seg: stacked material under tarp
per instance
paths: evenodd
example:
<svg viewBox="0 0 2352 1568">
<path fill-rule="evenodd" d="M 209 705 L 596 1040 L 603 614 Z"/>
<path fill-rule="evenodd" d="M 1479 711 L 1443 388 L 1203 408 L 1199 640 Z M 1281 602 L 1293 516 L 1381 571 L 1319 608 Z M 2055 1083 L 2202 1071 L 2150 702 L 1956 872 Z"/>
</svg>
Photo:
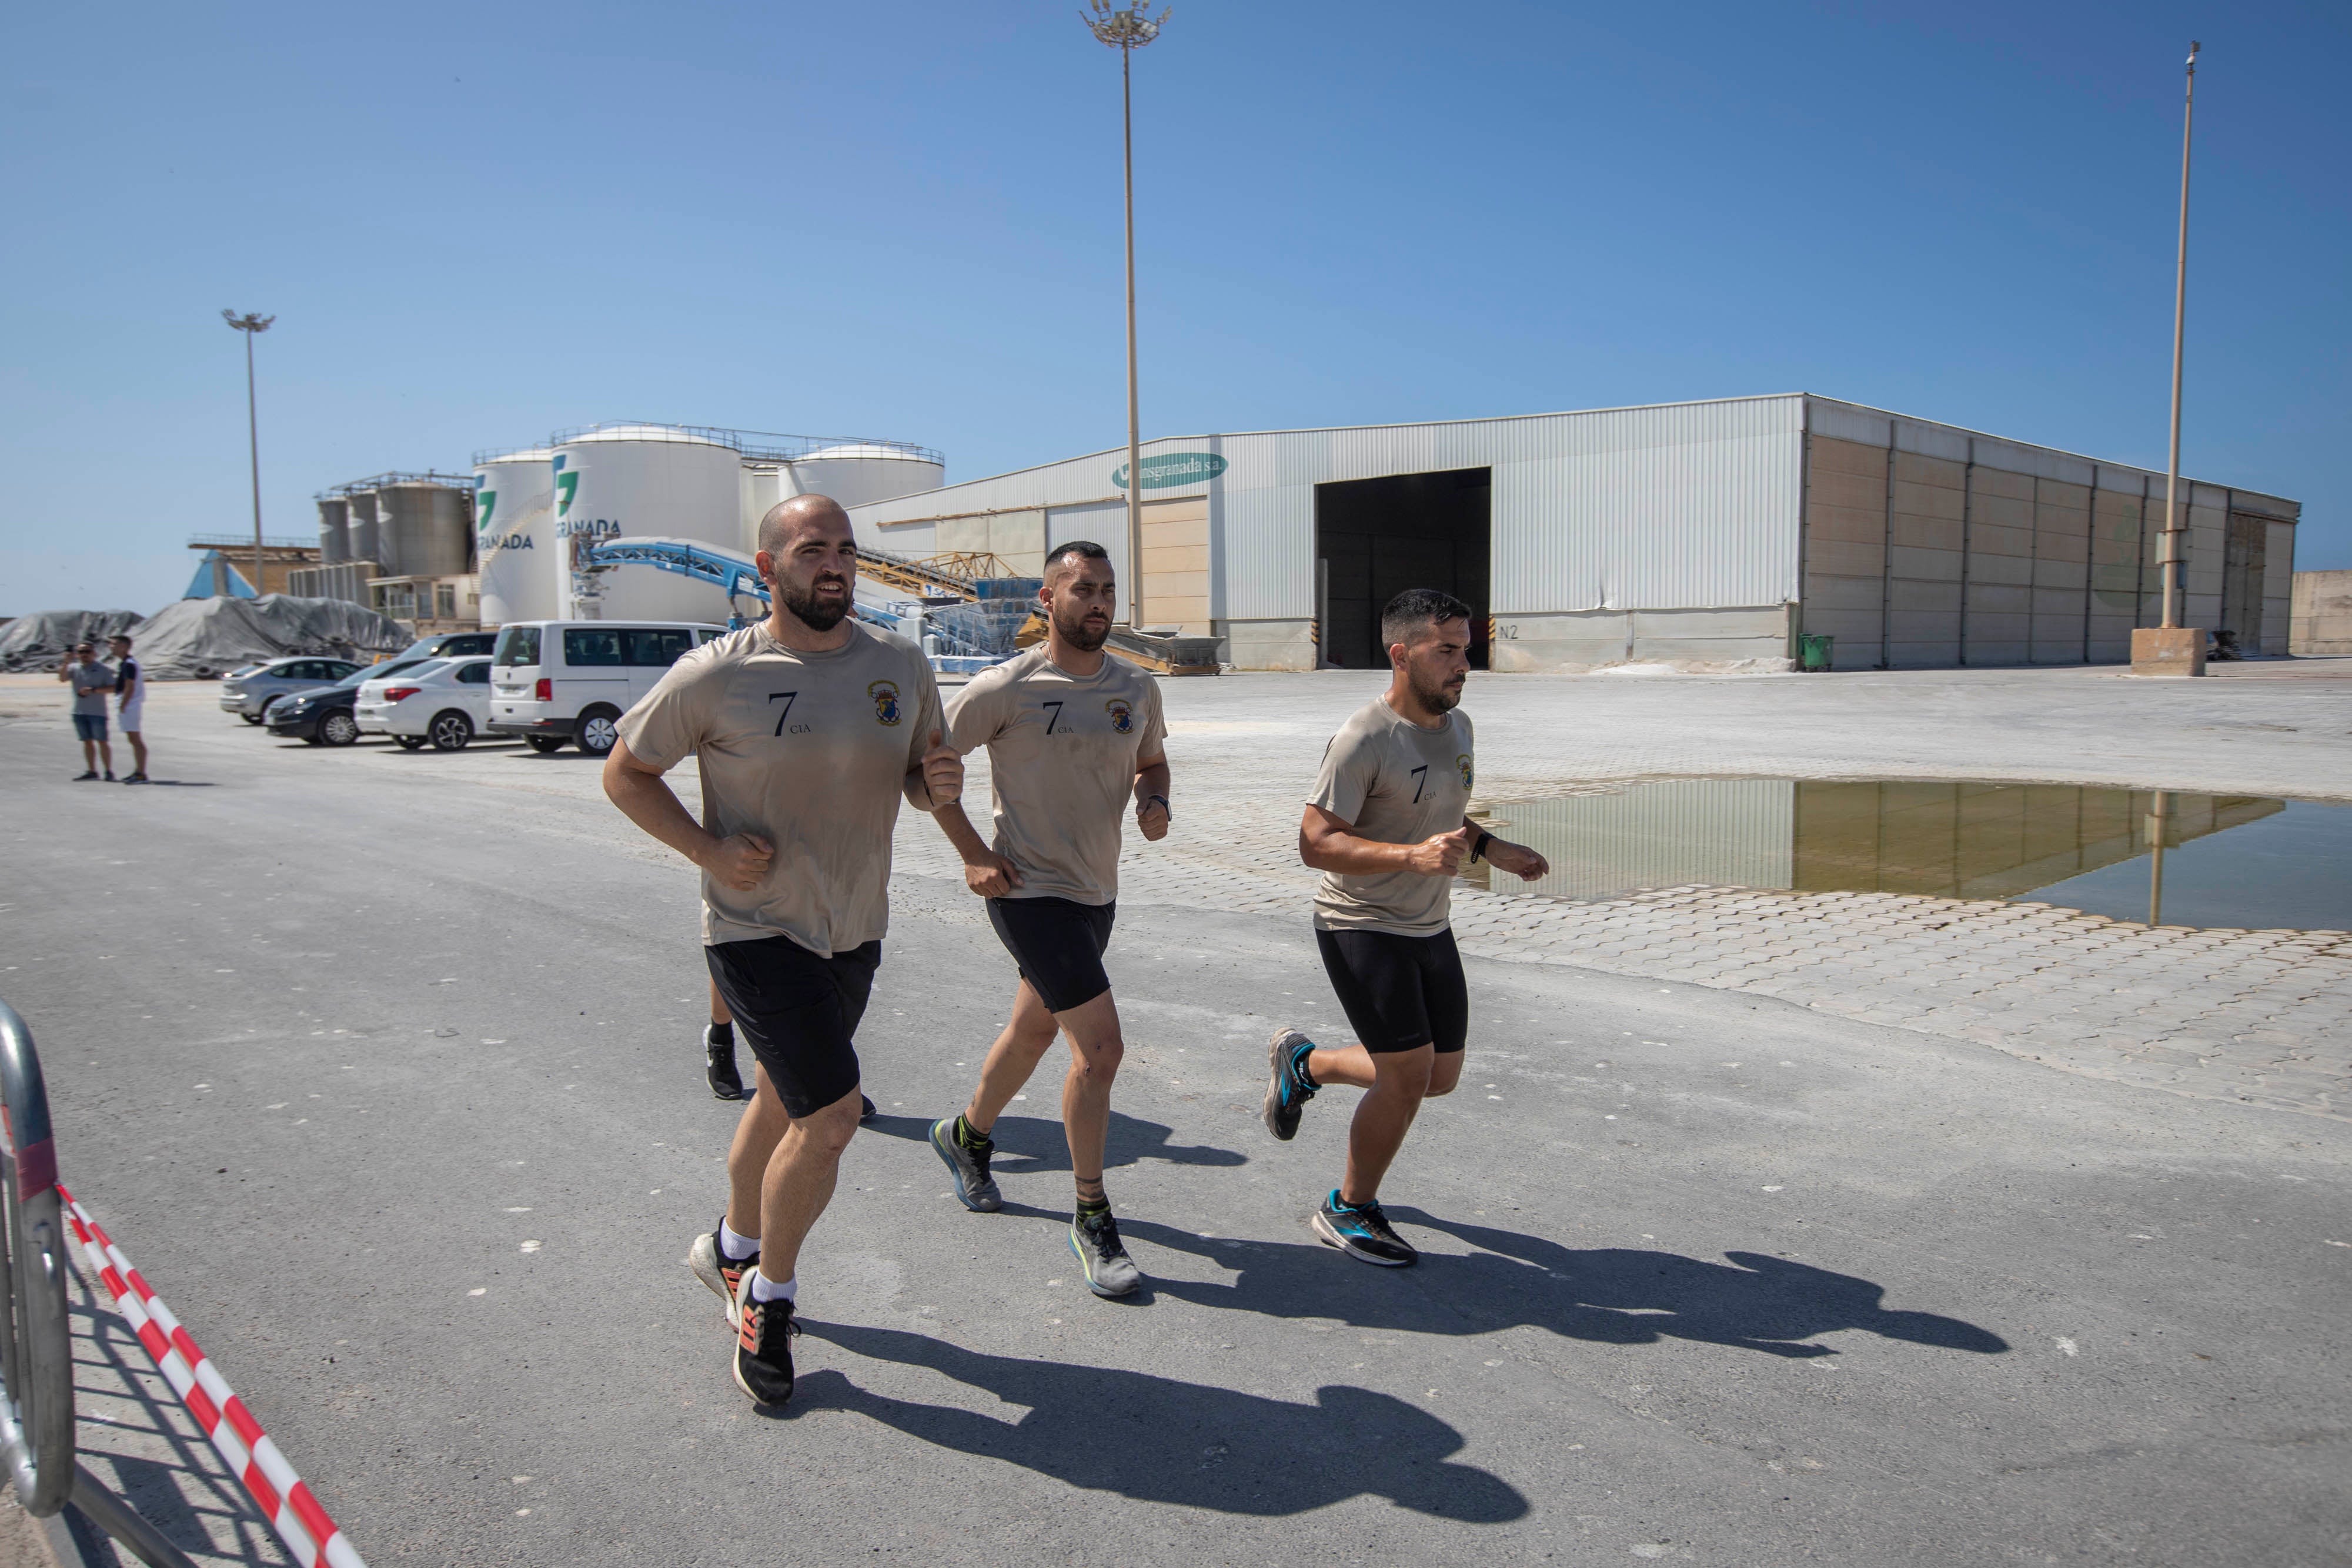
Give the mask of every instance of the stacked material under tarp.
<svg viewBox="0 0 2352 1568">
<path fill-rule="evenodd" d="M 53 611 L 19 616 L 0 628 L 0 668 L 12 672 L 53 671 L 58 668 L 67 651 L 79 642 L 89 641 L 101 644 L 106 636 L 138 626 L 142 619 L 135 612 L 119 611 Z"/>
<path fill-rule="evenodd" d="M 135 632 L 134 653 L 152 679 L 209 679 L 255 661 L 293 654 L 325 654 L 367 661 L 377 653 L 399 651 L 412 641 L 394 621 L 343 600 L 271 594 L 252 600 L 225 599 L 183 600 L 167 606 Z"/>
</svg>

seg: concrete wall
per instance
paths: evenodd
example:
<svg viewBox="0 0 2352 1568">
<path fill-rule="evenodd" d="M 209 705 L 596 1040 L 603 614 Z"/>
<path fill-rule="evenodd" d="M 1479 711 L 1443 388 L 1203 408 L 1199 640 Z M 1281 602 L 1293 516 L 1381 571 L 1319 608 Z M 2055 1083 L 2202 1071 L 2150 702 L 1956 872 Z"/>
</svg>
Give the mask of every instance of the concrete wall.
<svg viewBox="0 0 2352 1568">
<path fill-rule="evenodd" d="M 2295 572 L 2292 577 L 2291 605 L 2292 627 L 2289 650 L 2299 656 L 2352 655 L 2352 570 Z"/>
<path fill-rule="evenodd" d="M 1496 615 L 1489 664 L 1494 671 L 1576 673 L 1628 662 L 1673 664 L 1694 669 L 1740 667 L 1788 667 L 1790 605 L 1704 610 L 1614 610 Z"/>
<path fill-rule="evenodd" d="M 1213 630 L 1226 638 L 1224 659 L 1237 668 L 1273 671 L 1310 671 L 1318 667 L 1314 622 L 1307 618 L 1265 620 L 1229 620 L 1217 622 Z"/>
</svg>

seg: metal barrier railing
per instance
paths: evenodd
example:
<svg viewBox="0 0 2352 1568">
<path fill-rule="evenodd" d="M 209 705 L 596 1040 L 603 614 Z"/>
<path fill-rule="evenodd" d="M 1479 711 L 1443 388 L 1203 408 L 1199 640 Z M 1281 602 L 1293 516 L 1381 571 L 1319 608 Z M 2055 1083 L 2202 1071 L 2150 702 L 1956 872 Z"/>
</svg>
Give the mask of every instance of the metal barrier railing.
<svg viewBox="0 0 2352 1568">
<path fill-rule="evenodd" d="M 79 1462 L 71 1337 L 67 1299 L 68 1248 L 62 1220 L 56 1155 L 46 1088 L 31 1031 L 13 1008 L 0 1000 L 0 1306 L 7 1315 L 0 1330 L 0 1446 L 20 1504 L 34 1517 L 51 1517 L 69 1501 L 152 1568 L 194 1568 L 187 1557 Z"/>
</svg>

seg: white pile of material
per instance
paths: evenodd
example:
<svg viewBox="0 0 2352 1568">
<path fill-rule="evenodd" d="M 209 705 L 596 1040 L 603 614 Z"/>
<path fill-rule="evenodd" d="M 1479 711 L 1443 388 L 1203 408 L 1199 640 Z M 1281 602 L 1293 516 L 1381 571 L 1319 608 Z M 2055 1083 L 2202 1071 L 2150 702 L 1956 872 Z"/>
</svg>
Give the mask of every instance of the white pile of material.
<svg viewBox="0 0 2352 1568">
<path fill-rule="evenodd" d="M 80 640 L 98 643 L 102 653 L 106 636 L 139 625 L 142 618 L 133 612 L 121 611 L 58 611 L 32 613 L 14 619 L 0 630 L 0 668 L 12 672 L 53 671 L 58 667 L 66 652 Z"/>
<path fill-rule="evenodd" d="M 258 660 L 295 654 L 333 655 L 366 661 L 375 653 L 398 651 L 413 641 L 394 621 L 343 600 L 271 594 L 253 600 L 215 598 L 182 600 L 165 608 L 134 632 L 134 654 L 151 679 L 208 679 Z"/>
</svg>

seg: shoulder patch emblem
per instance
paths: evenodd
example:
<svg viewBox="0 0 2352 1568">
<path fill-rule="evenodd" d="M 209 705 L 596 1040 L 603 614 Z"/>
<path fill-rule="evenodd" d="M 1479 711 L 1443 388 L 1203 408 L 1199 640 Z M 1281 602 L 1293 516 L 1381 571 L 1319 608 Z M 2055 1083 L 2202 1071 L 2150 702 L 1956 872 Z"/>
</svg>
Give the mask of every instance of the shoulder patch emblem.
<svg viewBox="0 0 2352 1568">
<path fill-rule="evenodd" d="M 1106 702 L 1106 708 L 1116 732 L 1121 735 L 1132 733 L 1134 727 L 1134 717 L 1131 705 L 1125 699 L 1113 698 Z"/>
<path fill-rule="evenodd" d="M 902 715 L 898 688 L 896 683 L 888 680 L 878 680 L 868 685 L 868 695 L 873 702 L 878 722 L 885 726 L 896 726 L 900 723 Z"/>
<path fill-rule="evenodd" d="M 1462 786 L 1466 790 L 1473 788 L 1474 771 L 1471 754 L 1464 753 L 1457 756 L 1456 764 Z"/>
</svg>

